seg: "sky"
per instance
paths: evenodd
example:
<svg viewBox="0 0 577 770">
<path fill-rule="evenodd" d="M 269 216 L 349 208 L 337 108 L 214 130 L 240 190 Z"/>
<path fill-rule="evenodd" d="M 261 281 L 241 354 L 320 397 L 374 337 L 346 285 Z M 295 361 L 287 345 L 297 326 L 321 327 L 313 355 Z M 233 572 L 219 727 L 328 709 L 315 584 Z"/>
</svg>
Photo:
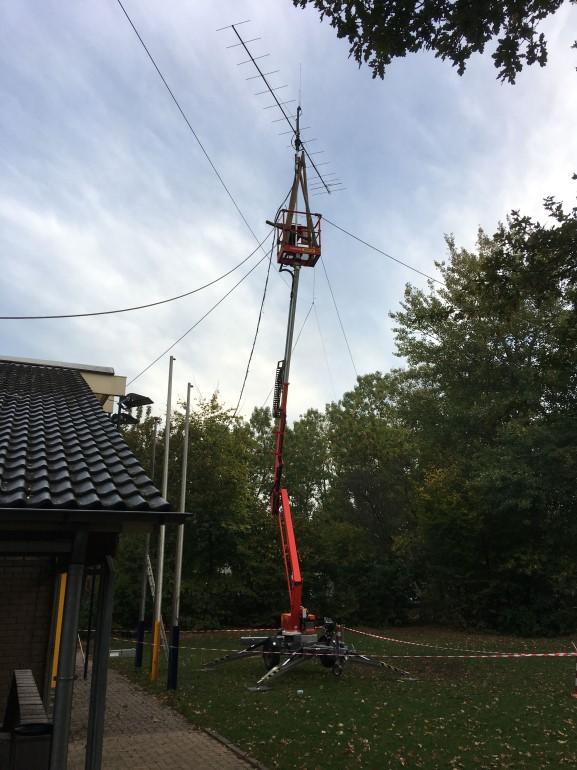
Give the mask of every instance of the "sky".
<svg viewBox="0 0 577 770">
<path fill-rule="evenodd" d="M 567 4 L 541 26 L 549 41 L 549 66 L 525 69 L 514 86 L 499 83 L 489 54 L 474 57 L 462 78 L 451 65 L 423 52 L 394 62 L 382 81 L 348 57 L 348 46 L 313 9 L 296 9 L 290 0 L 163 0 L 124 0 L 125 6 L 187 116 L 197 136 L 259 240 L 268 235 L 268 225 L 293 182 L 293 151 L 269 99 L 244 60 L 231 30 L 215 30 L 249 18 L 239 30 L 245 38 L 261 37 L 249 46 L 265 67 L 284 98 L 300 98 L 311 150 L 326 172 L 342 179 L 344 191 L 312 198 L 313 208 L 337 224 L 425 273 L 438 277 L 434 262 L 446 258 L 445 234 L 453 233 L 458 245 L 473 249 L 479 226 L 491 234 L 512 208 L 544 220 L 542 201 L 547 194 L 572 205 L 577 152 L 577 51 L 571 49 L 577 27 L 577 7 Z M 163 85 L 116 0 L 21 0 L 0 3 L 0 205 L 1 315 L 80 313 L 144 304 L 185 292 L 215 279 L 253 252 L 257 244 Z M 295 333 L 302 329 L 291 365 L 291 418 L 341 397 L 360 375 L 403 365 L 395 355 L 392 313 L 399 308 L 406 282 L 425 287 L 426 279 L 323 224 L 323 259 L 350 348 L 349 354 L 322 266 L 302 270 Z M 125 314 L 66 320 L 0 321 L 0 354 L 108 366 L 131 380 L 203 316 L 263 255 L 261 251 L 234 273 L 204 291 L 163 306 Z M 207 399 L 216 391 L 227 408 L 237 404 L 255 330 L 266 277 L 266 258 L 234 292 L 171 351 L 175 357 L 173 403 L 184 398 L 189 380 L 196 397 Z M 239 414 L 247 416 L 269 399 L 277 361 L 283 356 L 289 285 L 273 264 L 259 334 Z M 158 415 L 165 407 L 168 353 L 127 388 L 152 397 Z"/>
</svg>

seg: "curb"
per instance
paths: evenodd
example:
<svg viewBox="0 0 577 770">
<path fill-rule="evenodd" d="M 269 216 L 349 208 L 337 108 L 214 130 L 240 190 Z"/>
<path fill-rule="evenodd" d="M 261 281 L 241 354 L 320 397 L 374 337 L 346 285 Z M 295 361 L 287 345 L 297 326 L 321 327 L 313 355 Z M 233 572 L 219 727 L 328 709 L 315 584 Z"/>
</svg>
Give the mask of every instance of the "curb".
<svg viewBox="0 0 577 770">
<path fill-rule="evenodd" d="M 248 763 L 250 765 L 258 770 L 269 770 L 263 764 L 256 760 L 220 734 L 209 728 L 200 727 L 202 728 L 197 728 L 226 747 L 241 759 Z"/>
</svg>

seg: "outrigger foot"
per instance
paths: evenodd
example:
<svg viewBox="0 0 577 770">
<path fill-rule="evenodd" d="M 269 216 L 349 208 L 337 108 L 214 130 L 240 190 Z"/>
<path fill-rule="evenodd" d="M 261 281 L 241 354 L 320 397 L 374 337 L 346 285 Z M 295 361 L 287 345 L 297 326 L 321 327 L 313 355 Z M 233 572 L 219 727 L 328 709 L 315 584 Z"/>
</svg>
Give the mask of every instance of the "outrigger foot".
<svg viewBox="0 0 577 770">
<path fill-rule="evenodd" d="M 266 672 L 266 674 L 257 681 L 257 687 L 259 687 L 265 682 L 267 682 L 274 678 L 281 676 L 291 670 L 305 661 L 308 656 L 302 652 L 298 651 L 291 654 L 283 661 Z"/>
<path fill-rule="evenodd" d="M 354 651 L 350 651 L 347 656 L 347 659 L 351 662 L 372 667 L 381 668 L 385 668 L 406 677 L 412 676 L 408 672 L 383 661 L 371 657 Z"/>
</svg>

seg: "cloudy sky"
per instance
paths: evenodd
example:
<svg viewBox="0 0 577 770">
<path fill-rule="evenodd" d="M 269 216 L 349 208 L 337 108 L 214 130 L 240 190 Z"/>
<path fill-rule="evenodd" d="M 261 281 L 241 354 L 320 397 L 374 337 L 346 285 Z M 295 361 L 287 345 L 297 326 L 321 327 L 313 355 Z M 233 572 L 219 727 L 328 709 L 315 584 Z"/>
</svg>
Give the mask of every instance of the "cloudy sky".
<svg viewBox="0 0 577 770">
<path fill-rule="evenodd" d="M 444 233 L 454 233 L 458 244 L 473 247 L 478 225 L 490 232 L 512 207 L 540 217 L 545 194 L 571 203 L 576 193 L 571 178 L 577 158 L 577 53 L 570 48 L 577 26 L 577 7 L 566 6 L 543 26 L 549 40 L 550 65 L 522 72 L 515 87 L 498 83 L 490 57 L 476 57 L 463 77 L 426 53 L 395 62 L 382 82 L 347 58 L 348 47 L 315 12 L 295 9 L 290 0 L 139 0 L 124 3 L 205 147 L 259 239 L 292 182 L 292 152 L 266 96 L 254 96 L 261 89 L 237 48 L 231 31 L 216 32 L 217 28 L 246 19 L 243 36 L 263 38 L 250 46 L 268 70 L 279 69 L 273 85 L 289 85 L 279 93 L 296 99 L 300 85 L 304 119 L 327 170 L 343 179 L 346 191 L 314 198 L 315 207 L 334 222 L 423 271 L 435 274 L 434 261 L 445 257 Z M 155 301 L 200 286 L 228 270 L 253 251 L 256 244 L 155 72 L 116 0 L 6 0 L 0 4 L 0 201 L 1 315 L 90 312 Z M 0 354 L 111 366 L 132 379 L 190 327 L 260 258 L 256 255 L 246 266 L 206 291 L 161 307 L 123 315 L 73 320 L 0 322 Z M 397 308 L 406 282 L 424 285 L 422 277 L 361 246 L 327 224 L 323 231 L 323 254 L 358 374 L 397 367 L 389 312 Z M 175 397 L 183 397 L 189 380 L 204 398 L 217 389 L 226 405 L 236 405 L 254 332 L 266 274 L 265 262 L 175 349 Z M 322 269 L 302 271 L 297 330 L 315 300 L 295 353 L 291 379 L 292 416 L 335 399 L 354 385 L 355 376 Z M 271 276 L 261 329 L 241 410 L 245 415 L 265 402 L 273 382 L 276 362 L 282 357 L 288 297 L 288 286 L 276 270 Z M 129 387 L 153 397 L 159 413 L 166 394 L 167 355 Z"/>
</svg>

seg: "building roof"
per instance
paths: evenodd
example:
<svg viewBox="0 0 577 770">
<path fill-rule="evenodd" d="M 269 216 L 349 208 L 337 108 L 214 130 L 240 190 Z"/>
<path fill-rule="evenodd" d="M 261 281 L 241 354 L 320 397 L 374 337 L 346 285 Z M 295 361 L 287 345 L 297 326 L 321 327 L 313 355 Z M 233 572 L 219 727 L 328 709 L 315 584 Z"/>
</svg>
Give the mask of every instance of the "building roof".
<svg viewBox="0 0 577 770">
<path fill-rule="evenodd" d="M 25 363 L 0 361 L 0 512 L 5 509 L 62 510 L 119 512 L 119 519 L 124 518 L 120 512 L 156 513 L 170 510 L 169 504 L 164 500 L 103 410 L 79 371 L 59 365 Z"/>
<path fill-rule="evenodd" d="M 93 365 L 28 358 L 8 357 L 0 356 L 0 362 L 28 364 L 79 370 L 92 391 L 97 397 L 100 404 L 106 413 L 111 413 L 114 405 L 114 397 L 124 395 L 126 387 L 126 377 L 115 375 L 114 368 Z"/>
<path fill-rule="evenodd" d="M 31 364 L 70 369 L 75 369 L 86 372 L 99 373 L 114 376 L 114 368 L 85 364 L 67 362 L 53 361 L 39 359 L 16 357 L 8 357 L 0 355 L 0 362 L 14 363 Z"/>
</svg>

